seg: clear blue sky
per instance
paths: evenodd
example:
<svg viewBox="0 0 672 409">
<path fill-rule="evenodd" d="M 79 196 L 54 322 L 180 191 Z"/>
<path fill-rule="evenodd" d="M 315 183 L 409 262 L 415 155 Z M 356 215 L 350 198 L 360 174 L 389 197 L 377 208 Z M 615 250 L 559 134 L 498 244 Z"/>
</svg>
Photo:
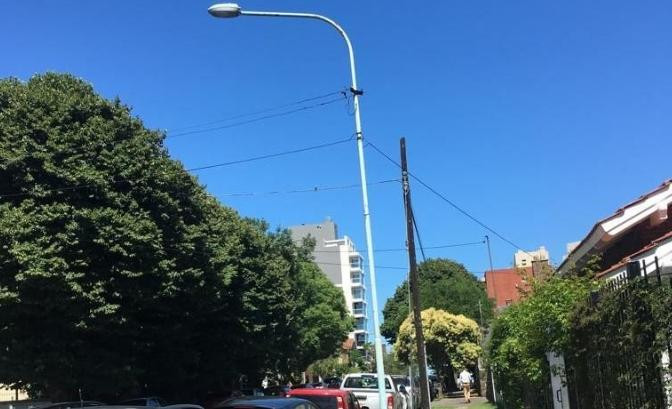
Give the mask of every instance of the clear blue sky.
<svg viewBox="0 0 672 409">
<path fill-rule="evenodd" d="M 546 245 L 556 263 L 562 259 L 565 243 L 582 238 L 595 221 L 669 178 L 672 122 L 672 3 L 665 1 L 625 1 L 503 2 L 499 0 L 398 2 L 334 1 L 256 1 L 244 3 L 247 8 L 318 12 L 331 16 L 345 27 L 354 42 L 363 97 L 362 110 L 365 136 L 397 158 L 399 136 L 407 136 L 410 169 L 452 200 L 525 249 Z M 106 97 L 120 96 L 149 127 L 169 130 L 224 118 L 338 90 L 350 83 L 345 48 L 337 33 L 320 22 L 253 18 L 219 21 L 206 14 L 210 1 L 33 1 L 3 2 L 0 6 L 0 76 L 26 78 L 46 71 L 69 72 L 88 80 Z M 227 193 L 301 189 L 316 186 L 346 185 L 359 182 L 355 142 L 328 149 L 197 173 L 210 192 L 244 215 L 266 219 L 274 228 L 322 220 L 329 215 L 365 251 L 359 190 L 230 198 Z M 246 158 L 346 138 L 353 133 L 353 120 L 343 102 L 312 110 L 209 133 L 187 135 L 167 140 L 171 154 L 189 167 Z M 412 185 L 415 210 L 425 246 L 479 241 L 486 231 L 416 184 Z M 405 234 L 400 188 L 395 183 L 370 187 L 375 246 L 381 248 L 403 247 Z M 488 267 L 485 246 L 428 251 L 428 255 L 454 258 L 479 275 Z M 368 148 L 366 152 L 370 182 L 399 177 L 399 170 Z M 380 306 L 405 276 L 404 270 L 379 269 Z M 515 248 L 493 237 L 495 267 L 510 266 Z M 377 265 L 405 267 L 404 253 L 378 253 Z"/>
</svg>

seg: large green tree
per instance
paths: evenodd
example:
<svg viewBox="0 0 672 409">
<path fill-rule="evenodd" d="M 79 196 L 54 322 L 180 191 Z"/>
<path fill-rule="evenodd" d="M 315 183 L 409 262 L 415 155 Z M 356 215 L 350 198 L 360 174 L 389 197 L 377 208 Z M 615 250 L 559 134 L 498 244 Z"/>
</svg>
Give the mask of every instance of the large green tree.
<svg viewBox="0 0 672 409">
<path fill-rule="evenodd" d="M 442 377 L 465 368 L 473 369 L 481 352 L 479 344 L 479 327 L 475 321 L 462 315 L 455 315 L 439 309 L 429 308 L 421 312 L 422 325 L 426 348 L 428 362 Z M 408 363 L 417 359 L 417 351 L 414 325 L 410 315 L 402 324 L 396 341 L 394 345 L 394 350 L 397 357 L 401 362 Z"/>
<path fill-rule="evenodd" d="M 209 391 L 231 388 L 243 373 L 253 382 L 268 373 L 289 374 L 305 368 L 308 362 L 331 355 L 350 327 L 342 297 L 307 258 L 305 249 L 297 248 L 286 231 L 270 232 L 264 222 L 240 217 L 235 211 L 220 204 L 179 163 L 169 157 L 160 132 L 148 130 L 118 99 L 109 101 L 96 94 L 90 85 L 69 75 L 44 74 L 24 82 L 14 79 L 0 80 L 0 383 L 23 386 L 52 399 L 71 399 L 80 388 L 86 397 L 108 399 L 135 393 L 160 393 L 169 398 L 189 399 Z"/>
<path fill-rule="evenodd" d="M 461 314 L 478 322 L 482 315 L 484 323 L 492 318 L 492 303 L 488 298 L 483 284 L 477 280 L 475 276 L 468 272 L 462 264 L 446 259 L 438 258 L 428 260 L 419 264 L 418 268 L 420 281 L 421 309 L 434 308 L 444 310 L 453 314 Z M 393 296 L 387 300 L 383 311 L 384 321 L 380 332 L 391 342 L 395 342 L 400 326 L 409 314 L 408 289 L 408 284 L 405 280 L 396 290 Z"/>
</svg>

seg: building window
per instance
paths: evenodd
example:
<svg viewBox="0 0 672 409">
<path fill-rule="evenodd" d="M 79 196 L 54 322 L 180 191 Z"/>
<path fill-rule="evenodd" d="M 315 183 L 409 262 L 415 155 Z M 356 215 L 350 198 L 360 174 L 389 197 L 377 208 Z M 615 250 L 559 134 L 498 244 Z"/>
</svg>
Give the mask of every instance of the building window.
<svg viewBox="0 0 672 409">
<path fill-rule="evenodd" d="M 364 293 L 363 288 L 359 287 L 354 287 L 356 288 L 352 288 L 352 295 L 353 299 L 363 299 L 364 297 Z"/>
<path fill-rule="evenodd" d="M 364 303 L 362 302 L 354 302 L 353 305 L 353 314 L 358 315 L 363 315 L 365 314 L 365 310 Z"/>
</svg>

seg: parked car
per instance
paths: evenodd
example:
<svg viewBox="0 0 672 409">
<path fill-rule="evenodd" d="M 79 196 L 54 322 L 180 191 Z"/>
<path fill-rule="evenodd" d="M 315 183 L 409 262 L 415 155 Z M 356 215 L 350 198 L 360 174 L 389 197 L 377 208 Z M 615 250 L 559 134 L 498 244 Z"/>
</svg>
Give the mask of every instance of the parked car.
<svg viewBox="0 0 672 409">
<path fill-rule="evenodd" d="M 194 404 L 174 404 L 172 405 L 162 406 L 162 409 L 204 409 L 203 406 L 198 405 Z"/>
<path fill-rule="evenodd" d="M 95 401 L 72 401 L 70 402 L 64 402 L 52 403 L 42 406 L 38 407 L 38 409 L 72 409 L 84 407 L 100 406 L 104 406 L 105 404 L 101 402 Z"/>
<path fill-rule="evenodd" d="M 136 398 L 127 400 L 118 403 L 117 405 L 132 406 L 157 407 L 161 407 L 167 405 L 166 401 L 159 397 L 153 396 L 149 397 Z"/>
<path fill-rule="evenodd" d="M 386 408 L 380 408 L 378 390 L 378 382 L 377 375 L 373 373 L 355 373 L 346 375 L 342 382 L 341 389 L 347 390 L 353 392 L 362 409 L 403 409 L 404 403 L 406 398 L 399 392 L 392 379 L 389 375 L 385 375 Z"/>
<path fill-rule="evenodd" d="M 325 378 L 323 384 L 324 382 L 325 387 L 330 388 L 336 388 L 336 389 L 340 388 L 341 382 L 342 384 L 342 379 L 338 377 L 331 377 L 329 378 Z"/>
<path fill-rule="evenodd" d="M 290 392 L 289 396 L 308 400 L 314 403 L 321 409 L 360 409 L 359 403 L 352 392 L 346 390 L 329 388 L 305 388 L 301 389 L 295 389 Z"/>
<path fill-rule="evenodd" d="M 263 395 L 266 396 L 272 396 L 287 397 L 291 389 L 289 386 L 283 385 L 278 385 L 274 386 L 271 386 L 263 390 Z"/>
<path fill-rule="evenodd" d="M 320 409 L 317 405 L 307 400 L 296 398 L 268 397 L 247 397 L 229 400 L 216 407 L 216 409 Z"/>
<path fill-rule="evenodd" d="M 213 409 L 228 400 L 248 396 L 265 396 L 265 391 L 259 388 L 247 388 L 243 389 L 213 392 L 208 393 L 201 403 L 204 409 Z"/>
<path fill-rule="evenodd" d="M 420 394 L 419 383 L 416 378 L 412 384 L 409 376 L 402 375 L 391 375 L 394 383 L 398 391 L 402 392 L 405 396 L 407 401 L 406 408 L 418 409 L 421 405 L 421 398 Z"/>
<path fill-rule="evenodd" d="M 300 384 L 291 386 L 290 390 L 301 388 L 313 388 L 315 387 L 314 384 L 308 383 L 306 384 Z"/>
</svg>

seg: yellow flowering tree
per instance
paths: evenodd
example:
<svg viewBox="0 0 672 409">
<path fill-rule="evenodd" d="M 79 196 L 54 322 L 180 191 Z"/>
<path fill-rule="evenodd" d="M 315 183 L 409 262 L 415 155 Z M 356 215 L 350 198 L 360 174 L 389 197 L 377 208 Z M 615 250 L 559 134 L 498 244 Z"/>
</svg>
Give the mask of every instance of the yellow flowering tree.
<svg viewBox="0 0 672 409">
<path fill-rule="evenodd" d="M 429 308 L 421 312 L 423 332 L 427 351 L 427 358 L 431 366 L 443 374 L 458 369 L 473 367 L 476 363 L 481 351 L 478 340 L 479 334 L 478 324 L 473 320 L 462 315 L 455 315 L 439 309 Z M 400 326 L 398 336 L 394 346 L 396 356 L 401 361 L 407 363 L 415 359 L 417 352 L 415 341 L 415 334 L 411 315 Z"/>
</svg>

